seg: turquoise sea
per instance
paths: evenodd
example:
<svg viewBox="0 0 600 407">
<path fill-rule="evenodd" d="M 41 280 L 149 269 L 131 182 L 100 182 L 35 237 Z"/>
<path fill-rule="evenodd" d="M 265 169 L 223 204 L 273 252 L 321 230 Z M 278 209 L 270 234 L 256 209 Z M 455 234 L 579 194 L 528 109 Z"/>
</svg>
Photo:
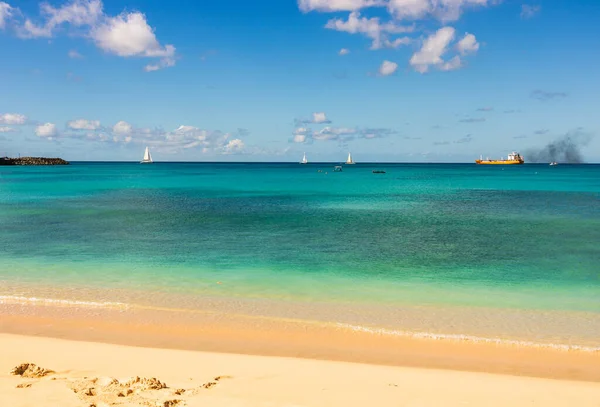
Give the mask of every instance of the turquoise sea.
<svg viewBox="0 0 600 407">
<path fill-rule="evenodd" d="M 62 167 L 0 167 L 0 303 L 67 304 L 74 306 L 157 306 L 175 309 L 231 308 L 232 312 L 340 323 L 360 329 L 456 335 L 600 347 L 600 165 L 567 165 L 477 166 L 473 164 L 369 164 L 345 165 L 342 172 L 333 172 L 333 164 L 183 163 L 75 163 Z"/>
</svg>

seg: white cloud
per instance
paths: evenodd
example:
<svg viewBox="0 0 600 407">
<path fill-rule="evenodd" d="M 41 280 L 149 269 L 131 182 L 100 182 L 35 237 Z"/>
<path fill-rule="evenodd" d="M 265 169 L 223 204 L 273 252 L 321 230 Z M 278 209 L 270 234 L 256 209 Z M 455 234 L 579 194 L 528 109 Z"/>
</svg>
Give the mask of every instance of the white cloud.
<svg viewBox="0 0 600 407">
<path fill-rule="evenodd" d="M 502 0 L 298 0 L 298 6 L 302 12 L 335 12 L 346 11 L 350 12 L 346 20 L 338 17 L 330 19 L 324 28 L 352 34 L 361 34 L 371 39 L 371 49 L 396 48 L 414 43 L 416 39 L 405 36 L 398 38 L 394 34 L 414 32 L 425 25 L 417 25 L 419 21 L 427 21 L 434 19 L 445 22 L 458 20 L 466 10 L 486 7 L 498 4 Z M 414 69 L 422 73 L 427 72 L 432 65 L 443 70 L 450 70 L 463 65 L 461 61 L 453 57 L 450 61 L 443 61 L 442 56 L 446 51 L 446 47 L 455 39 L 452 31 L 447 44 L 440 49 L 428 49 L 424 47 L 412 56 L 411 63 Z M 460 55 L 465 55 L 476 52 L 480 45 L 472 34 L 467 34 L 457 46 Z M 360 11 L 375 7 L 383 7 L 392 18 L 390 22 L 382 23 L 379 17 L 362 17 Z M 444 41 L 443 36 L 450 34 L 451 27 L 444 27 L 436 36 L 430 36 L 427 40 L 425 45 L 434 46 L 433 40 Z M 525 16 L 538 11 L 540 7 L 523 6 Z M 400 25 L 400 23 L 412 22 L 412 26 Z"/>
<path fill-rule="evenodd" d="M 245 147 L 243 140 L 236 138 L 231 140 L 231 134 L 218 131 L 211 131 L 187 125 L 182 125 L 175 130 L 170 132 L 159 131 L 141 132 L 137 129 L 134 129 L 132 142 L 154 146 L 164 152 L 169 153 L 175 153 L 186 149 L 201 148 L 203 153 L 215 152 L 221 154 L 228 154 L 239 153 L 243 151 Z"/>
<path fill-rule="evenodd" d="M 374 6 L 380 6 L 384 4 L 384 0 L 298 0 L 298 5 L 301 11 L 304 12 L 316 11 L 323 12 L 348 11 L 352 11 Z"/>
<path fill-rule="evenodd" d="M 397 42 L 388 38 L 390 34 L 396 34 L 410 32 L 414 30 L 414 26 L 400 26 L 391 22 L 385 23 L 381 23 L 378 17 L 369 18 L 360 16 L 360 12 L 351 12 L 346 20 L 336 18 L 330 20 L 326 23 L 325 28 L 337 31 L 353 34 L 360 34 L 364 35 L 372 40 L 371 49 L 380 49 L 386 47 L 390 48 L 400 46 L 405 40 Z"/>
<path fill-rule="evenodd" d="M 119 121 L 114 125 L 112 130 L 114 134 L 124 136 L 132 135 L 131 134 L 133 131 L 133 126 L 130 124 L 124 121 Z"/>
<path fill-rule="evenodd" d="M 420 19 L 431 16 L 442 21 L 454 21 L 458 19 L 466 7 L 486 6 L 494 2 L 491 0 L 389 0 L 388 7 L 389 12 L 396 18 L 400 20 L 405 19 Z"/>
<path fill-rule="evenodd" d="M 80 59 L 84 57 L 80 54 L 80 53 L 75 50 L 70 50 L 68 53 L 69 58 L 76 59 Z"/>
<path fill-rule="evenodd" d="M 91 34 L 98 47 L 107 52 L 111 53 L 124 57 L 158 57 L 162 58 L 159 63 L 147 65 L 144 69 L 148 72 L 157 70 L 175 65 L 175 47 L 172 45 L 161 46 L 156 37 L 153 30 L 148 24 L 144 15 L 138 12 L 124 13 L 116 17 L 108 18 L 100 25 L 94 28 Z"/>
<path fill-rule="evenodd" d="M 6 23 L 12 16 L 15 9 L 5 2 L 0 2 L 0 29 L 5 29 L 6 25 Z"/>
<path fill-rule="evenodd" d="M 496 3 L 494 0 L 298 0 L 298 6 L 302 12 L 308 12 L 312 11 L 323 12 L 356 11 L 368 8 L 386 6 L 389 13 L 399 20 L 405 20 L 410 19 L 415 20 L 425 18 L 430 16 L 443 21 L 453 21 L 459 18 L 465 8 L 472 7 L 481 7 Z"/>
<path fill-rule="evenodd" d="M 535 6 L 523 4 L 521 10 L 521 15 L 520 13 L 521 18 L 526 19 L 532 18 L 533 17 L 538 14 L 541 10 L 541 6 Z"/>
<path fill-rule="evenodd" d="M 475 36 L 469 33 L 465 33 L 467 34 L 457 43 L 457 49 L 462 55 L 466 55 L 470 53 L 476 53 L 479 49 L 480 45 L 477 41 Z"/>
<path fill-rule="evenodd" d="M 308 137 L 304 134 L 295 134 L 292 140 L 295 143 L 302 143 L 306 142 L 307 138 Z"/>
<path fill-rule="evenodd" d="M 337 140 L 344 136 L 354 135 L 357 132 L 355 128 L 331 127 L 328 126 L 320 130 L 312 133 L 312 138 L 316 140 L 322 140 L 320 141 L 331 140 Z"/>
<path fill-rule="evenodd" d="M 351 52 L 348 49 L 344 48 L 343 48 L 337 53 L 341 56 L 343 56 L 348 54 Z"/>
<path fill-rule="evenodd" d="M 327 118 L 325 113 L 323 112 L 315 112 L 314 114 L 313 112 L 313 117 L 312 122 L 315 123 L 328 123 L 330 122 Z"/>
<path fill-rule="evenodd" d="M 52 140 L 58 138 L 69 138 L 93 142 L 121 144 L 133 144 L 139 146 L 150 146 L 158 151 L 165 153 L 177 153 L 184 150 L 197 148 L 204 153 L 227 154 L 235 154 L 239 153 L 252 154 L 259 150 L 253 147 L 246 148 L 244 141 L 237 137 L 232 137 L 231 133 L 206 130 L 192 126 L 182 125 L 171 131 L 166 131 L 161 129 L 137 128 L 125 121 L 119 121 L 110 129 L 106 129 L 100 125 L 100 121 L 81 119 L 68 122 L 67 126 L 71 131 L 60 134 L 55 124 L 47 123 L 36 127 L 35 132 L 38 136 Z M 238 136 L 244 133 L 239 131 L 234 135 Z"/>
<path fill-rule="evenodd" d="M 399 48 L 400 46 L 407 45 L 411 44 L 414 40 L 409 37 L 402 37 L 391 41 L 389 40 L 385 40 L 384 43 L 385 47 L 390 48 Z"/>
<path fill-rule="evenodd" d="M 309 133 L 310 131 L 311 130 L 305 127 L 299 127 L 295 129 L 293 134 L 298 135 L 305 135 Z"/>
<path fill-rule="evenodd" d="M 443 65 L 444 63 L 442 56 L 447 52 L 448 46 L 455 36 L 455 29 L 451 27 L 443 27 L 429 37 L 425 40 L 421 49 L 412 55 L 410 60 L 410 64 L 417 72 L 426 73 L 431 65 Z"/>
<path fill-rule="evenodd" d="M 68 121 L 67 125 L 70 129 L 77 130 L 96 130 L 100 128 L 100 122 L 96 120 L 77 119 L 78 120 Z"/>
<path fill-rule="evenodd" d="M 244 142 L 240 139 L 234 139 L 230 141 L 224 146 L 223 150 L 224 154 L 228 154 L 237 153 L 241 152 L 244 148 L 245 147 Z"/>
<path fill-rule="evenodd" d="M 38 137 L 49 138 L 47 139 L 52 139 L 58 135 L 57 128 L 55 124 L 51 123 L 46 123 L 36 127 L 35 132 Z"/>
<path fill-rule="evenodd" d="M 175 59 L 173 58 L 162 58 L 158 63 L 154 64 L 149 64 L 144 67 L 145 72 L 150 72 L 157 71 L 164 68 L 171 67 L 175 65 Z"/>
<path fill-rule="evenodd" d="M 21 114 L 11 113 L 3 113 L 5 114 L 0 114 L 0 124 L 13 125 L 21 125 L 26 123 L 27 119 L 27 117 Z"/>
<path fill-rule="evenodd" d="M 397 71 L 398 65 L 397 63 L 391 61 L 385 60 L 381 65 L 379 69 L 379 75 L 384 76 L 388 76 L 393 74 Z"/>
<path fill-rule="evenodd" d="M 23 38 L 52 38 L 60 26 L 67 25 L 78 29 L 73 33 L 93 40 L 97 47 L 109 53 L 124 57 L 161 58 L 158 63 L 148 64 L 145 68 L 147 72 L 174 66 L 176 50 L 173 45 L 161 45 L 155 35 L 154 30 L 148 23 L 144 14 L 140 12 L 124 12 L 116 16 L 105 15 L 103 11 L 103 4 L 101 0 L 71 0 L 59 8 L 43 2 L 40 7 L 41 23 L 37 24 L 28 17 L 18 29 L 16 34 Z M 75 58 L 82 57 L 75 51 L 71 51 L 68 56 Z"/>
<path fill-rule="evenodd" d="M 16 132 L 16 129 L 9 127 L 0 127 L 0 133 Z"/>
<path fill-rule="evenodd" d="M 37 25 L 27 18 L 20 34 L 24 38 L 52 37 L 56 28 L 63 24 L 67 23 L 75 27 L 90 26 L 94 25 L 103 15 L 102 9 L 103 5 L 101 0 L 73 0 L 58 8 L 56 8 L 47 3 L 40 4 L 40 11 L 46 20 L 43 25 Z"/>
<path fill-rule="evenodd" d="M 358 137 L 366 139 L 374 139 L 388 136 L 397 133 L 393 130 L 384 128 L 366 128 L 362 129 L 358 128 L 336 127 L 327 126 L 317 131 L 314 131 L 305 127 L 299 127 L 294 130 L 291 142 L 298 143 L 309 143 L 315 140 L 318 141 L 331 141 L 346 142 Z"/>
<path fill-rule="evenodd" d="M 439 69 L 442 71 L 450 71 L 458 69 L 462 67 L 462 62 L 461 58 L 457 55 L 450 59 L 450 60 L 439 65 Z"/>
</svg>

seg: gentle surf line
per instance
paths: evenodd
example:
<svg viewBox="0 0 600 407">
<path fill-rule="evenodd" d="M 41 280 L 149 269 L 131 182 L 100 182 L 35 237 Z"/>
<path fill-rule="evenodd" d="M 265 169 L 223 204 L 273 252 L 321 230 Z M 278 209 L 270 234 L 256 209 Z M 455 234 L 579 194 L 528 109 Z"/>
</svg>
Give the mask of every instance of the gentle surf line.
<svg viewBox="0 0 600 407">
<path fill-rule="evenodd" d="M 342 329 L 357 332 L 383 336 L 402 337 L 417 339 L 494 344 L 501 346 L 506 346 L 550 349 L 567 352 L 572 351 L 591 353 L 600 352 L 600 347 L 585 346 L 581 345 L 544 343 L 529 341 L 483 337 L 461 334 L 444 334 L 399 330 L 384 328 L 372 327 L 342 323 L 299 319 L 234 313 L 226 313 L 232 317 L 241 319 L 262 320 L 277 322 L 284 322 L 317 327 Z M 58 306 L 67 307 L 72 306 L 84 308 L 99 308 L 123 310 L 130 310 L 134 309 L 209 315 L 222 314 L 222 312 L 197 309 L 173 308 L 122 303 L 118 302 L 103 302 L 68 300 L 44 298 L 15 296 L 0 296 L 0 305 L 19 305 Z"/>
<path fill-rule="evenodd" d="M 341 323 L 337 323 L 335 326 L 357 332 L 361 332 L 379 335 L 407 337 L 418 339 L 441 340 L 448 340 L 458 342 L 464 342 L 485 343 L 506 346 L 510 346 L 536 348 L 545 348 L 563 351 L 576 351 L 592 353 L 600 352 L 600 347 L 594 347 L 578 345 L 564 344 L 541 343 L 529 341 L 482 337 L 460 334 L 438 334 L 423 332 L 414 332 L 397 330 L 382 328 L 367 327 Z"/>
<path fill-rule="evenodd" d="M 62 306 L 66 307 L 73 306 L 78 306 L 84 308 L 91 308 L 128 309 L 131 307 L 129 304 L 117 302 L 101 302 L 87 301 L 69 300 L 45 298 L 14 296 L 0 296 L 0 305 L 39 305 Z"/>
</svg>

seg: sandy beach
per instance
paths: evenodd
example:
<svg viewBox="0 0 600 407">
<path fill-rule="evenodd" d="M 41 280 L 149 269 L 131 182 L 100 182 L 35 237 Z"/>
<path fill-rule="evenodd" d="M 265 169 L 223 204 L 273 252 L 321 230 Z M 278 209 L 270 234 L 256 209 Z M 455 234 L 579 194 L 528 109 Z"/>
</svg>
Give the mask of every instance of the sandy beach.
<svg viewBox="0 0 600 407">
<path fill-rule="evenodd" d="M 559 380 L 443 370 L 384 366 L 291 358 L 226 354 L 136 347 L 35 337 L 0 334 L 0 405 L 15 407 L 46 406 L 74 407 L 139 406 L 285 406 L 289 407 L 312 406 L 466 406 L 598 406 L 600 402 L 600 383 Z M 37 367 L 22 365 L 21 375 L 9 372 L 25 363 L 34 363 Z"/>
</svg>

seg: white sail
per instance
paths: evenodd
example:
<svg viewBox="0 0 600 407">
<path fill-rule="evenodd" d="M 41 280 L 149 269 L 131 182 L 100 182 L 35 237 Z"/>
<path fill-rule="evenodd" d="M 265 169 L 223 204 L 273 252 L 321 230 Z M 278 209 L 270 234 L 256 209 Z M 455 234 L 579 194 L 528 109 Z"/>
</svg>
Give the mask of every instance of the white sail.
<svg viewBox="0 0 600 407">
<path fill-rule="evenodd" d="M 144 154 L 144 157 L 141 163 L 151 163 L 153 162 L 149 149 L 149 147 L 146 147 Z"/>
<path fill-rule="evenodd" d="M 306 155 L 306 153 L 304 153 L 303 160 L 302 158 L 301 164 L 307 164 L 308 162 Z"/>
<path fill-rule="evenodd" d="M 354 161 L 352 159 L 351 153 L 349 153 L 348 156 L 346 163 L 347 164 L 354 164 Z"/>
</svg>

